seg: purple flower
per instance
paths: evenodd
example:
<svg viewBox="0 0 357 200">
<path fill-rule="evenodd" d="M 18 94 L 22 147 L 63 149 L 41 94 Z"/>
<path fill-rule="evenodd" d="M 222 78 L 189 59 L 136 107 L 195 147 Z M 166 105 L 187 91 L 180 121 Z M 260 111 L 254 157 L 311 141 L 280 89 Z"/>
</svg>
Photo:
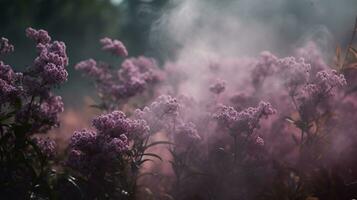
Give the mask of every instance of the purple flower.
<svg viewBox="0 0 357 200">
<path fill-rule="evenodd" d="M 11 53 L 14 51 L 14 46 L 11 44 L 10 44 L 8 39 L 3 37 L 0 40 L 0 55 Z"/>
<path fill-rule="evenodd" d="M 42 99 L 42 102 L 38 102 L 34 101 L 33 102 L 29 102 L 22 107 L 16 114 L 15 120 L 19 123 L 31 123 L 32 125 L 30 129 L 28 130 L 28 134 L 37 133 L 45 133 L 52 128 L 59 126 L 59 114 L 64 111 L 64 107 L 61 96 L 55 96 L 51 93 L 46 96 L 47 97 Z"/>
<path fill-rule="evenodd" d="M 326 92 L 331 94 L 333 88 L 343 87 L 343 86 L 347 85 L 347 82 L 343 74 L 338 74 L 336 70 L 323 70 L 325 71 L 321 71 L 316 74 L 316 84 L 322 89 L 320 90 L 326 91 Z"/>
<path fill-rule="evenodd" d="M 128 134 L 129 131 L 131 127 L 131 120 L 125 117 L 127 116 L 123 113 L 124 112 L 119 111 L 114 111 L 108 114 L 104 114 L 97 117 L 92 121 L 93 126 L 97 129 L 100 134 L 105 134 L 113 136 L 118 136 L 122 134 Z"/>
<path fill-rule="evenodd" d="M 149 58 L 142 56 L 137 57 L 139 58 L 133 58 L 127 59 L 123 62 L 122 67 L 123 70 L 127 67 L 132 68 L 130 67 L 135 66 L 136 69 L 131 71 L 135 71 L 139 73 L 141 77 L 141 79 L 145 80 L 145 82 L 153 84 L 158 82 L 162 79 L 162 75 L 158 66 L 155 60 L 151 58 Z"/>
<path fill-rule="evenodd" d="M 64 110 L 64 105 L 61 96 L 56 96 L 50 95 L 50 97 L 49 97 L 43 101 L 40 105 L 41 118 L 44 120 L 48 120 L 49 121 L 53 123 L 51 124 L 58 125 L 59 123 L 59 114 L 63 112 Z"/>
<path fill-rule="evenodd" d="M 310 77 L 310 71 L 311 67 L 310 64 L 306 64 L 303 58 L 297 59 L 294 57 L 287 57 L 278 60 L 279 73 L 281 73 L 281 75 L 284 81 L 285 86 L 293 89 L 308 82 Z"/>
<path fill-rule="evenodd" d="M 101 81 L 109 80 L 109 79 L 113 77 L 111 75 L 105 67 L 104 65 L 98 65 L 96 61 L 92 59 L 90 59 L 82 61 L 75 65 L 75 69 L 78 70 L 82 71 L 87 75 Z"/>
<path fill-rule="evenodd" d="M 219 79 L 217 79 L 214 84 L 212 84 L 209 88 L 209 89 L 212 93 L 217 94 L 217 95 L 221 93 L 225 90 L 226 86 L 226 81 Z"/>
<path fill-rule="evenodd" d="M 102 63 L 98 64 L 95 60 L 91 59 L 80 62 L 74 67 L 78 70 L 84 71 L 88 75 L 96 79 L 96 85 L 99 93 L 104 101 L 110 101 L 108 103 L 117 102 L 123 99 L 127 99 L 136 95 L 142 93 L 150 87 L 148 86 L 153 86 L 163 79 L 162 74 L 154 59 L 148 58 L 142 56 L 137 58 L 132 58 L 124 60 L 119 70 L 110 70 L 107 64 Z"/>
<path fill-rule="evenodd" d="M 338 74 L 336 70 L 325 70 L 317 73 L 313 83 L 307 84 L 300 90 L 297 96 L 297 104 L 299 112 L 301 116 L 302 120 L 308 121 L 313 119 L 321 113 L 322 113 L 321 109 L 325 110 L 328 109 L 328 103 L 329 97 L 334 96 L 336 89 L 344 86 L 347 84 L 346 80 L 342 74 Z M 324 105 L 324 108 L 320 107 Z"/>
<path fill-rule="evenodd" d="M 124 113 L 115 110 L 114 112 L 104 115 L 99 116 L 93 120 L 93 125 L 98 131 L 85 130 L 74 132 L 70 140 L 70 152 L 67 163 L 72 168 L 84 174 L 89 176 L 94 173 L 98 173 L 109 172 L 116 169 L 115 163 L 121 159 L 123 155 L 122 152 L 129 150 L 129 140 L 127 136 L 129 130 L 133 130 L 130 124 L 130 120 L 125 117 Z"/>
<path fill-rule="evenodd" d="M 18 96 L 22 92 L 22 88 L 18 83 L 22 77 L 22 73 L 15 73 L 9 65 L 5 65 L 1 60 L 0 62 L 0 103 L 4 103 L 7 101 L 11 102 L 12 99 Z"/>
<path fill-rule="evenodd" d="M 101 38 L 100 42 L 103 46 L 102 49 L 111 53 L 118 56 L 125 57 L 128 55 L 126 48 L 121 41 L 117 40 L 113 40 L 110 38 L 106 37 L 102 39 Z"/>
<path fill-rule="evenodd" d="M 131 138 L 137 138 L 141 139 L 145 138 L 149 135 L 150 131 L 150 128 L 145 120 L 141 119 L 137 119 L 139 120 L 131 120 L 130 126 L 129 135 Z"/>
<path fill-rule="evenodd" d="M 255 129 L 259 127 L 259 122 L 262 117 L 268 118 L 268 116 L 276 113 L 276 110 L 272 108 L 271 104 L 261 101 L 257 107 L 250 107 L 239 112 L 238 112 L 232 107 L 220 106 L 218 111 L 212 116 L 219 121 L 218 122 L 222 128 L 228 128 L 231 134 L 243 133 L 252 134 Z"/>
<path fill-rule="evenodd" d="M 181 146 L 190 145 L 201 140 L 201 138 L 199 135 L 195 125 L 191 122 L 187 122 L 189 123 L 184 123 L 178 126 L 177 127 L 174 134 L 174 139 L 176 144 Z"/>
<path fill-rule="evenodd" d="M 142 57 L 137 58 L 133 58 L 127 59 L 123 62 L 121 67 L 118 71 L 118 80 L 113 82 L 111 86 L 112 94 L 119 99 L 131 97 L 143 92 L 147 87 L 148 89 L 149 84 L 156 84 L 161 78 L 158 67 L 153 59 Z"/>
<path fill-rule="evenodd" d="M 152 132 L 156 132 L 162 129 L 163 128 L 167 128 L 171 126 L 173 122 L 174 119 L 178 116 L 181 106 L 177 100 L 177 99 L 172 97 L 168 95 L 163 95 L 158 97 L 155 101 L 148 106 L 141 110 L 139 109 L 138 108 L 135 112 L 135 117 L 138 119 L 142 119 L 146 121 L 150 128 L 151 133 Z"/>
<path fill-rule="evenodd" d="M 1 60 L 0 62 L 0 79 L 1 79 L 7 82 L 12 84 L 17 81 L 19 81 L 22 77 L 22 73 L 15 73 L 11 67 L 11 66 L 4 64 Z"/>
<path fill-rule="evenodd" d="M 37 76 L 41 77 L 42 81 L 41 85 L 49 84 L 52 85 L 60 84 L 67 81 L 68 73 L 65 68 L 68 64 L 68 58 L 66 52 L 66 47 L 64 43 L 57 41 L 51 42 L 51 39 L 47 32 L 43 30 L 36 30 L 29 27 L 26 31 L 28 37 L 35 40 L 37 43 L 38 55 L 35 59 L 34 63 L 34 67 L 30 69 L 31 75 L 37 77 Z"/>
<path fill-rule="evenodd" d="M 56 150 L 56 145 L 55 141 L 47 137 L 48 138 L 44 138 L 36 137 L 35 136 L 34 141 L 40 150 L 43 155 L 47 158 L 53 158 L 55 156 Z"/>
<path fill-rule="evenodd" d="M 0 80 L 0 102 L 1 104 L 5 102 L 6 101 L 10 100 L 11 98 L 15 96 L 19 93 L 19 89 L 13 85 L 9 84 L 5 81 L 1 79 Z"/>
<path fill-rule="evenodd" d="M 170 116 L 174 117 L 178 115 L 178 111 L 180 107 L 180 105 L 177 100 L 177 99 L 172 97 L 168 95 L 162 95 L 158 97 L 156 101 L 153 102 L 150 106 L 151 111 L 159 118 L 160 118 L 164 116 Z"/>
<path fill-rule="evenodd" d="M 49 36 L 47 31 L 40 29 L 41 30 L 36 30 L 30 27 L 26 29 L 26 36 L 34 40 L 38 43 L 45 44 L 49 43 L 51 41 L 51 37 Z"/>
<path fill-rule="evenodd" d="M 252 79 L 252 82 L 256 89 L 261 87 L 261 84 L 262 86 L 264 80 L 269 76 L 273 75 L 277 70 L 278 58 L 274 55 L 267 51 L 265 51 L 260 54 L 260 57 L 255 66 L 253 70 L 251 75 Z"/>
</svg>

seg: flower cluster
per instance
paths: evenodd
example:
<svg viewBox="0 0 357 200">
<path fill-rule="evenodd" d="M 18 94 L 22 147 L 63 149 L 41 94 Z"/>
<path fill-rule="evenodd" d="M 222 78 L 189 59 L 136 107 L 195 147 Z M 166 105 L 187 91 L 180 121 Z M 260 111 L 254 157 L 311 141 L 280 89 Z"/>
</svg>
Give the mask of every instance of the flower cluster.
<svg viewBox="0 0 357 200">
<path fill-rule="evenodd" d="M 66 47 L 64 43 L 59 41 L 55 41 L 51 42 L 51 38 L 46 31 L 42 30 L 36 30 L 32 28 L 28 28 L 26 31 L 26 36 L 36 41 L 37 45 L 38 55 L 34 62 L 34 66 L 30 69 L 30 73 L 41 77 L 41 80 L 31 79 L 38 87 L 42 87 L 47 84 L 51 85 L 55 85 L 63 83 L 67 80 L 68 74 L 65 68 L 68 64 L 68 58 L 66 52 Z"/>
<path fill-rule="evenodd" d="M 177 145 L 185 146 L 190 145 L 201 140 L 201 139 L 200 135 L 199 135 L 195 124 L 191 122 L 187 122 L 189 123 L 185 123 L 178 125 L 175 131 L 174 136 L 174 140 Z"/>
<path fill-rule="evenodd" d="M 98 63 L 93 59 L 89 59 L 80 62 L 75 65 L 75 69 L 81 71 L 82 71 L 87 75 L 94 78 L 99 81 L 101 81 L 110 80 L 112 77 L 105 65 L 96 64 Z"/>
<path fill-rule="evenodd" d="M 120 84 L 114 85 L 112 86 L 112 90 L 113 94 L 119 98 L 123 98 L 135 96 L 136 94 L 141 93 L 146 89 L 147 89 L 149 85 L 156 84 L 161 78 L 158 72 L 158 68 L 154 60 L 144 57 L 137 58 L 133 58 L 127 59 L 122 63 L 121 69 L 118 70 L 118 79 Z"/>
<path fill-rule="evenodd" d="M 113 39 L 107 37 L 100 39 L 100 43 L 103 45 L 102 49 L 111 53 L 118 56 L 124 57 L 128 56 L 128 52 L 127 52 L 126 48 L 121 41 Z"/>
<path fill-rule="evenodd" d="M 11 44 L 10 44 L 8 39 L 3 37 L 0 40 L 0 55 L 6 54 L 10 53 L 14 51 L 14 46 Z"/>
<path fill-rule="evenodd" d="M 20 81 L 22 77 L 22 73 L 15 73 L 12 68 L 8 65 L 4 64 L 1 60 L 0 62 L 0 103 L 2 104 L 6 102 L 6 101 L 10 102 L 12 102 L 8 100 L 14 99 L 17 96 L 22 92 L 22 87 L 17 83 Z"/>
<path fill-rule="evenodd" d="M 283 77 L 284 83 L 285 86 L 293 90 L 297 87 L 304 84 L 309 81 L 310 75 L 311 65 L 306 63 L 305 62 L 303 58 L 296 59 L 295 57 L 287 57 L 278 60 L 278 67 L 282 77 Z"/>
<path fill-rule="evenodd" d="M 336 88 L 342 87 L 347 85 L 347 82 L 343 74 L 337 74 L 339 73 L 335 70 L 323 70 L 325 71 L 321 71 L 316 74 L 316 84 L 320 89 L 320 90 L 325 92 L 328 95 L 333 95 L 333 89 Z"/>
<path fill-rule="evenodd" d="M 75 67 L 76 70 L 82 71 L 87 75 L 95 79 L 97 89 L 104 103 L 113 102 L 120 104 L 120 100 L 127 99 L 143 92 L 153 85 L 157 84 L 163 78 L 155 60 L 141 56 L 137 58 L 129 58 L 124 60 L 119 70 L 111 69 L 109 65 L 105 63 L 99 63 L 92 59 L 79 62 Z M 112 52 L 117 55 L 126 56 L 127 54 L 126 50 L 122 43 L 116 40 L 112 40 L 108 38 L 105 38 L 100 41 L 104 45 L 103 50 Z"/>
<path fill-rule="evenodd" d="M 97 117 L 93 120 L 93 126 L 96 130 L 95 131 L 89 130 L 76 131 L 70 139 L 70 152 L 68 160 L 68 165 L 86 175 L 90 175 L 98 170 L 108 171 L 115 170 L 113 164 L 122 159 L 124 159 L 124 154 L 129 148 L 129 141 L 134 138 L 143 137 L 147 136 L 149 133 L 149 128 L 144 120 L 132 120 L 126 117 L 124 113 L 120 111 L 114 111 L 108 114 L 104 114 Z"/>
<path fill-rule="evenodd" d="M 259 128 L 259 122 L 262 117 L 268 117 L 268 116 L 276 113 L 276 110 L 272 107 L 270 103 L 268 103 L 261 101 L 257 107 L 250 107 L 239 112 L 234 109 L 233 107 L 225 106 L 224 105 L 220 106 L 218 111 L 213 116 L 218 122 L 222 128 L 228 128 L 230 133 L 234 135 L 236 134 L 245 133 L 251 135 L 256 128 Z"/>
<path fill-rule="evenodd" d="M 34 140 L 35 143 L 41 152 L 43 156 L 45 156 L 47 158 L 53 158 L 55 156 L 56 152 L 56 145 L 55 141 L 47 137 L 48 138 L 45 138 L 35 137 Z"/>
<path fill-rule="evenodd" d="M 122 155 L 122 153 L 128 149 L 128 140 L 125 135 L 121 135 L 117 138 L 113 138 L 94 131 L 86 130 L 82 130 L 80 131 L 76 131 L 71 138 L 70 143 L 70 151 L 67 164 L 72 168 L 79 171 L 84 175 L 93 175 L 93 173 L 101 173 L 115 169 L 113 165 Z"/>
<path fill-rule="evenodd" d="M 264 80 L 269 76 L 273 75 L 277 70 L 278 58 L 274 55 L 271 53 L 267 51 L 265 51 L 261 53 L 259 58 L 255 65 L 253 70 L 251 74 L 252 82 L 252 83 L 256 89 L 260 88 Z"/>
<path fill-rule="evenodd" d="M 162 95 L 157 98 L 156 101 L 152 102 L 149 106 L 144 107 L 142 110 L 138 109 L 135 112 L 135 116 L 136 118 L 145 120 L 149 124 L 151 131 L 157 131 L 163 128 L 167 128 L 178 115 L 179 113 L 180 105 L 176 98 L 174 98 L 168 95 Z"/>
<path fill-rule="evenodd" d="M 322 105 L 326 106 L 326 104 L 330 97 L 334 96 L 337 88 L 341 88 L 347 84 L 346 80 L 343 74 L 339 74 L 334 70 L 325 70 L 317 73 L 315 79 L 313 83 L 306 84 L 299 92 L 297 96 L 297 102 L 299 111 L 302 119 L 306 121 L 310 121 L 311 119 L 315 118 L 325 111 L 319 111 L 319 106 Z M 323 110 L 329 109 L 327 107 Z"/>
</svg>

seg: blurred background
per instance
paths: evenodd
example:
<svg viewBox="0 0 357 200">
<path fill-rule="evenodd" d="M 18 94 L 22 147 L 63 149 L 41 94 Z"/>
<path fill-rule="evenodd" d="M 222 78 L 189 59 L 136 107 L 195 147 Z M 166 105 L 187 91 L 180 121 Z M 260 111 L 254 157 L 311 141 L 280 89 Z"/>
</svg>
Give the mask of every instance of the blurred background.
<svg viewBox="0 0 357 200">
<path fill-rule="evenodd" d="M 25 37 L 25 29 L 28 27 L 47 30 L 54 40 L 65 41 L 70 63 L 68 68 L 69 76 L 68 82 L 58 90 L 59 94 L 64 95 L 64 99 L 66 104 L 74 105 L 83 101 L 73 101 L 74 98 L 83 98 L 83 94 L 91 94 L 94 87 L 90 86 L 90 80 L 82 77 L 73 67 L 77 62 L 92 57 L 99 60 L 103 60 L 120 64 L 120 60 L 100 50 L 99 39 L 107 36 L 119 39 L 125 44 L 129 52 L 129 56 L 145 55 L 159 58 L 150 48 L 148 39 L 149 37 L 151 24 L 158 19 L 160 13 L 167 0 L 56 0 L 0 0 L 0 36 L 8 38 L 15 47 L 15 53 L 7 56 L 4 60 L 13 66 L 16 70 L 22 70 L 31 64 L 36 55 L 35 47 L 32 41 Z"/>
<path fill-rule="evenodd" d="M 21 70 L 30 65 L 36 54 L 34 43 L 25 37 L 25 29 L 30 26 L 34 28 L 48 30 L 53 39 L 66 42 L 70 63 L 68 68 L 69 74 L 69 81 L 57 91 L 63 97 L 67 106 L 75 106 L 82 103 L 83 94 L 94 95 L 94 88 L 89 79 L 83 77 L 72 68 L 79 61 L 90 58 L 107 61 L 117 66 L 123 61 L 101 51 L 98 40 L 106 36 L 121 40 L 126 45 L 130 56 L 144 55 L 156 58 L 161 64 L 170 59 L 181 59 L 179 53 L 194 49 L 208 51 L 220 54 L 239 55 L 244 54 L 256 56 L 260 51 L 269 50 L 281 55 L 291 53 L 288 51 L 310 40 L 316 41 L 323 50 L 331 54 L 337 45 L 346 45 L 349 39 L 357 12 L 357 0 L 301 0 L 297 1 L 283 0 L 135 0 L 0 0 L 0 36 L 7 37 L 15 46 L 15 53 L 6 57 L 5 61 L 17 70 Z M 192 52 L 193 57 L 198 52 Z"/>
</svg>

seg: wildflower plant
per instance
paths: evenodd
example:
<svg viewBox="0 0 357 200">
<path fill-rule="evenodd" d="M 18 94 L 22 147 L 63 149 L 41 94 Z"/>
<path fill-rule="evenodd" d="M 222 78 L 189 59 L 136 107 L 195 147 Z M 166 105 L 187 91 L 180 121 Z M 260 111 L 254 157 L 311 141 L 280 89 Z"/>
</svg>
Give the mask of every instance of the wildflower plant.
<svg viewBox="0 0 357 200">
<path fill-rule="evenodd" d="M 0 130 L 1 134 L 0 139 L 1 169 L 1 192 L 4 197 L 14 199 L 37 198 L 49 198 L 54 197 L 54 190 L 57 180 L 51 179 L 56 173 L 52 167 L 51 163 L 55 156 L 56 145 L 51 139 L 40 136 L 39 134 L 46 134 L 51 129 L 59 125 L 59 120 L 58 116 L 64 109 L 62 98 L 52 93 L 52 90 L 66 81 L 68 75 L 65 68 L 68 64 L 68 58 L 66 54 L 66 47 L 64 43 L 59 41 L 53 41 L 45 30 L 36 30 L 29 27 L 26 31 L 26 36 L 35 41 L 37 52 L 37 56 L 32 64 L 23 72 L 15 72 L 11 66 L 0 60 Z M 7 39 L 2 38 L 0 51 L 2 56 L 6 53 L 11 53 L 14 49 Z"/>
<path fill-rule="evenodd" d="M 96 106 L 101 111 L 91 122 L 90 126 L 73 132 L 64 151 L 60 152 L 48 133 L 60 125 L 59 114 L 64 111 L 63 97 L 55 95 L 54 90 L 68 80 L 67 70 L 68 62 L 65 43 L 53 40 L 46 31 L 28 28 L 25 35 L 34 41 L 38 54 L 24 72 L 17 72 L 4 61 L 0 61 L 0 195 L 6 199 L 171 199 L 179 200 L 198 199 L 352 199 L 357 197 L 357 160 L 352 156 L 357 152 L 355 135 L 357 102 L 354 92 L 354 67 L 347 60 L 334 69 L 325 63 L 315 44 L 309 43 L 306 47 L 298 49 L 294 55 L 281 58 L 265 50 L 257 58 L 219 58 L 192 62 L 200 71 L 199 76 L 184 65 L 188 63 L 170 62 L 163 64 L 169 68 L 162 70 L 154 59 L 145 57 L 127 58 L 129 52 L 121 41 L 109 38 L 100 39 L 101 49 L 122 60 L 119 67 L 91 59 L 80 62 L 73 67 L 94 80 L 100 103 Z M 14 47 L 8 39 L 0 38 L 0 58 L 14 52 Z M 348 58 L 355 55 L 351 43 Z M 197 84 L 193 90 L 189 90 L 192 84 Z"/>
<path fill-rule="evenodd" d="M 141 56 L 137 58 L 127 58 L 122 63 L 120 68 L 118 69 L 104 62 L 98 62 L 93 59 L 90 59 L 79 62 L 74 68 L 81 71 L 86 75 L 94 79 L 98 95 L 102 101 L 97 107 L 109 110 L 114 110 L 127 103 L 129 99 L 143 93 L 151 88 L 151 86 L 155 85 L 163 79 L 162 74 L 159 69 L 155 60 L 151 58 Z M 128 53 L 123 43 L 118 40 L 107 38 L 100 39 L 100 41 L 103 46 L 103 50 L 111 53 L 115 56 L 124 58 L 128 56 Z"/>
</svg>

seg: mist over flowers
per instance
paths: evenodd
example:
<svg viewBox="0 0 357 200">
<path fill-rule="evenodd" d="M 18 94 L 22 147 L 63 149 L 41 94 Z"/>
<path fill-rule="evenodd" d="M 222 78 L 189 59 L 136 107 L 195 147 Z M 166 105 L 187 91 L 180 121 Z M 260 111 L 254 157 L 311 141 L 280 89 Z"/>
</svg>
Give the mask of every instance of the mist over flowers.
<svg viewBox="0 0 357 200">
<path fill-rule="evenodd" d="M 168 55 L 161 60 L 145 55 L 135 55 L 121 38 L 103 37 L 94 42 L 109 59 L 93 54 L 76 63 L 70 63 L 65 42 L 55 40 L 46 30 L 28 27 L 23 33 L 34 45 L 35 58 L 21 71 L 4 61 L 7 55 L 16 54 L 16 48 L 9 39 L 0 36 L 0 199 L 115 199 L 128 200 L 141 199 L 186 200 L 242 199 L 247 200 L 276 199 L 299 200 L 348 200 L 357 198 L 357 147 L 356 83 L 357 55 L 354 40 L 357 33 L 357 20 L 352 32 L 352 38 L 345 51 L 338 46 L 334 55 L 326 53 L 321 41 L 312 38 L 297 45 L 289 45 L 287 37 L 277 41 L 277 32 L 263 25 L 265 20 L 259 21 L 259 17 L 251 19 L 251 25 L 242 19 L 252 14 L 241 11 L 236 15 L 227 5 L 237 5 L 232 0 L 218 5 L 212 1 L 203 2 L 196 0 L 169 3 L 165 11 L 151 28 L 152 42 L 160 35 L 163 40 L 157 43 L 157 52 L 166 49 Z M 81 80 L 89 80 L 96 96 L 87 101 L 83 107 L 75 109 L 64 103 L 65 95 L 58 95 L 58 91 L 71 77 L 72 68 L 82 75 Z M 276 0 L 261 11 L 278 10 L 287 4 Z M 245 5 L 248 11 L 257 11 L 255 5 L 244 0 L 238 5 Z M 216 11 L 212 8 L 222 9 L 227 12 Z M 270 23 L 270 14 L 265 21 Z"/>
</svg>

